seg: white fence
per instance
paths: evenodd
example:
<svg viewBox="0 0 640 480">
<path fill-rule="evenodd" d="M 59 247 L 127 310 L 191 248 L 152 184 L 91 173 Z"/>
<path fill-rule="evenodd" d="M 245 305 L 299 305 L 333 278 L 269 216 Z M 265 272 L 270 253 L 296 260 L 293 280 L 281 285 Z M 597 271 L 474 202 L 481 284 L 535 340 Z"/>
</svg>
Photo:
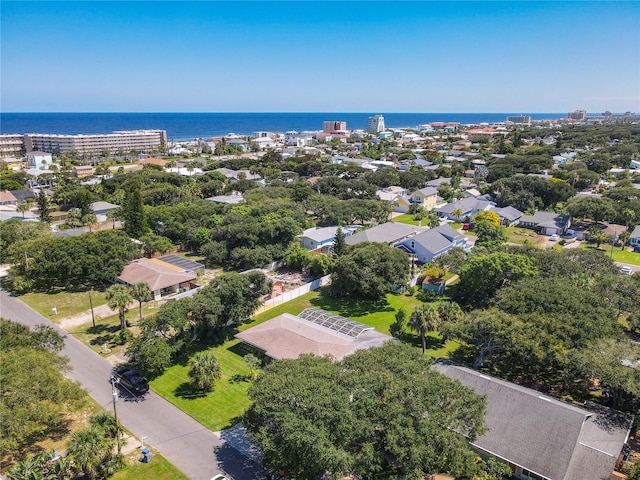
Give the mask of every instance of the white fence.
<svg viewBox="0 0 640 480">
<path fill-rule="evenodd" d="M 330 274 L 300 286 L 292 290 L 286 291 L 282 294 L 267 300 L 257 309 L 256 314 L 258 314 L 296 298 L 307 293 L 318 289 L 329 284 L 330 282 Z"/>
</svg>

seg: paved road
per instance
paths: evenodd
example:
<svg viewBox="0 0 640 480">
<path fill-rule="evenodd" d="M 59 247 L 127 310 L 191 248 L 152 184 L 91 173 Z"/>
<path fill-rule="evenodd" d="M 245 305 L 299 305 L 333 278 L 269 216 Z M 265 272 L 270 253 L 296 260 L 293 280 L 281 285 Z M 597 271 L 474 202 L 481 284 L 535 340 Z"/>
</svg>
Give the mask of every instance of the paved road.
<svg viewBox="0 0 640 480">
<path fill-rule="evenodd" d="M 640 266 L 632 264 L 625 263 L 619 262 L 614 262 L 617 266 L 622 267 L 630 267 L 632 272 L 635 273 L 636 273 L 640 272 Z"/>
<path fill-rule="evenodd" d="M 242 455 L 214 433 L 207 429 L 189 416 L 153 392 L 149 392 L 142 400 L 122 398 L 117 402 L 117 414 L 123 426 L 137 437 L 147 436 L 145 443 L 154 447 L 174 465 L 192 480 L 208 480 L 217 473 L 227 472 L 237 480 L 251 480 L 265 478 L 265 473 L 256 463 Z M 67 335 L 63 352 L 69 359 L 73 370 L 69 373 L 69 377 L 81 383 L 91 396 L 106 409 L 112 410 L 112 398 L 109 380 L 112 368 L 111 364 L 73 337 Z M 62 334 L 67 334 L 63 330 L 4 290 L 0 290 L 0 314 L 3 318 L 20 322 L 32 327 L 38 324 L 49 325 Z"/>
</svg>

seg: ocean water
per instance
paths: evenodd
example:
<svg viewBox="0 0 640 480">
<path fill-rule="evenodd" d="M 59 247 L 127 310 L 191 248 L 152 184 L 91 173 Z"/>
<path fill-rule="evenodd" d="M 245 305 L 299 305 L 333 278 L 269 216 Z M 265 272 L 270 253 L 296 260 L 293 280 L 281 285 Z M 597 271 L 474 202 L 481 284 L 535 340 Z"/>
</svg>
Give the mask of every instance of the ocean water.
<svg viewBox="0 0 640 480">
<path fill-rule="evenodd" d="M 491 123 L 505 121 L 508 116 L 522 113 L 388 113 L 383 112 L 361 113 L 316 113 L 0 113 L 0 134 L 44 133 L 59 134 L 74 134 L 109 133 L 119 130 L 152 129 L 166 130 L 169 140 L 189 140 L 224 135 L 231 132 L 247 136 L 257 131 L 316 131 L 322 129 L 323 121 L 347 121 L 347 129 L 366 129 L 368 117 L 379 113 L 384 115 L 386 127 L 393 128 L 412 127 L 431 122 L 458 122 L 465 124 Z M 563 118 L 567 113 L 523 113 L 531 116 L 533 120 Z"/>
</svg>

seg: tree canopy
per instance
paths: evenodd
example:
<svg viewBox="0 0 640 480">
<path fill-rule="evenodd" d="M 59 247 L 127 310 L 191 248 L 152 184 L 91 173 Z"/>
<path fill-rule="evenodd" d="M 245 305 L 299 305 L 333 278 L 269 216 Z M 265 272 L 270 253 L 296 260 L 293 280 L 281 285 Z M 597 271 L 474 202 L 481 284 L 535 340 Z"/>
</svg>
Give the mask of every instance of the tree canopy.
<svg viewBox="0 0 640 480">
<path fill-rule="evenodd" d="M 382 299 L 385 294 L 405 286 L 409 273 L 409 257 L 402 251 L 382 243 L 363 242 L 350 248 L 341 256 L 335 260 L 331 277 L 331 291 L 333 295 L 340 297 L 354 296 L 372 299 Z"/>
<path fill-rule="evenodd" d="M 320 478 L 324 475 L 336 479 L 345 474 L 354 474 L 360 478 L 403 478 L 417 479 L 429 473 L 448 472 L 460 478 L 470 478 L 477 469 L 475 456 L 466 443 L 484 431 L 483 420 L 486 402 L 470 389 L 431 370 L 428 362 L 412 347 L 396 342 L 389 342 L 383 346 L 360 351 L 336 363 L 325 357 L 303 356 L 296 360 L 277 361 L 266 367 L 249 391 L 252 402 L 244 421 L 250 435 L 263 449 L 266 465 L 274 470 L 283 468 L 288 475 L 298 478 Z"/>
</svg>

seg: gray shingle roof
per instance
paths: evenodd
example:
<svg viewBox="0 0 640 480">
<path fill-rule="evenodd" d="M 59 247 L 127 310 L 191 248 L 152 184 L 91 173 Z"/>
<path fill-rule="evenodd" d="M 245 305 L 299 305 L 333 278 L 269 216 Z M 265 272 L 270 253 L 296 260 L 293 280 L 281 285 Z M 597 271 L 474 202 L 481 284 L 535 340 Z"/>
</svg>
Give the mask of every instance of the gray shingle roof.
<svg viewBox="0 0 640 480">
<path fill-rule="evenodd" d="M 444 206 L 437 209 L 438 213 L 439 212 L 450 214 L 455 210 L 459 208 L 464 215 L 474 210 L 484 210 L 488 206 L 492 204 L 491 202 L 484 200 L 480 200 L 476 198 L 472 197 L 467 197 L 456 202 L 450 203 Z"/>
<path fill-rule="evenodd" d="M 394 243 L 419 232 L 425 229 L 408 224 L 387 222 L 369 229 L 364 230 L 349 237 L 344 242 L 348 245 L 355 245 L 364 242 Z"/>
<path fill-rule="evenodd" d="M 428 230 L 417 235 L 410 240 L 422 246 L 426 250 L 434 254 L 450 246 L 454 239 L 461 237 L 463 236 L 447 224 Z"/>
<path fill-rule="evenodd" d="M 640 225 L 636 226 L 631 235 L 631 238 L 640 238 Z"/>
<path fill-rule="evenodd" d="M 558 214 L 551 212 L 541 211 L 537 211 L 534 215 L 530 216 L 526 215 L 523 215 L 520 220 L 525 223 L 529 223 L 544 227 L 554 227 L 563 228 L 569 219 L 566 215 Z"/>
<path fill-rule="evenodd" d="M 492 210 L 500 216 L 510 221 L 513 221 L 523 216 L 523 212 L 522 212 L 511 206 L 500 208 L 495 208 Z"/>
<path fill-rule="evenodd" d="M 632 418 L 628 415 L 601 407 L 596 411 L 571 405 L 535 391 L 444 360 L 439 360 L 432 365 L 433 369 L 472 388 L 479 394 L 487 396 L 487 411 L 484 419 L 489 430 L 474 441 L 476 447 L 551 480 L 600 480 L 609 479 L 632 424 Z"/>
</svg>

